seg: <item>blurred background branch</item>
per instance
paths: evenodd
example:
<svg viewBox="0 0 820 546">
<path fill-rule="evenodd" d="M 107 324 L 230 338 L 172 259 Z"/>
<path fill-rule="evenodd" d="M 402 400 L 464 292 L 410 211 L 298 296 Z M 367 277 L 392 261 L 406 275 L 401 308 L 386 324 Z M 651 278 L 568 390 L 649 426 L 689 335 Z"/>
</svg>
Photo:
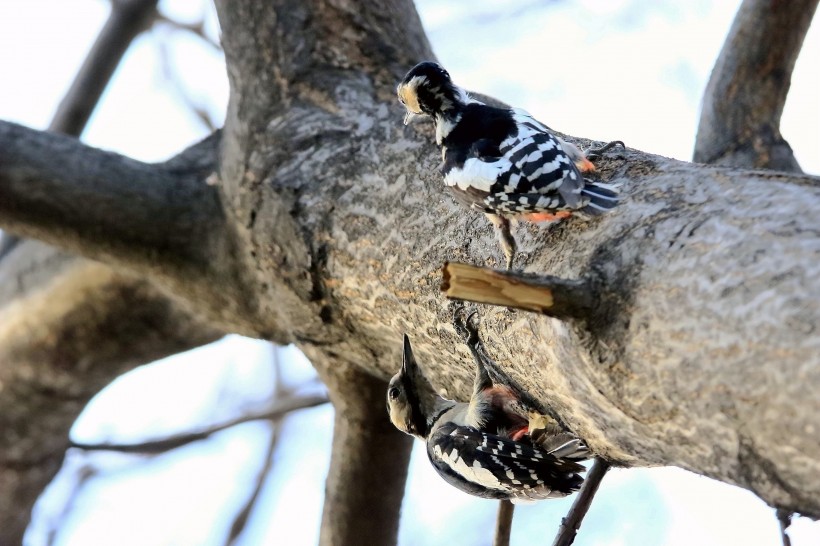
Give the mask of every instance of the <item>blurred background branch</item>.
<svg viewBox="0 0 820 546">
<path fill-rule="evenodd" d="M 789 145 L 781 134 L 780 125 L 782 114 L 791 85 L 792 73 L 818 4 L 818 0 L 795 0 L 787 2 L 774 2 L 770 0 L 744 0 L 737 13 L 703 95 L 703 104 L 695 144 L 694 161 L 728 166 L 763 168 L 794 172 L 802 172 Z"/>
</svg>

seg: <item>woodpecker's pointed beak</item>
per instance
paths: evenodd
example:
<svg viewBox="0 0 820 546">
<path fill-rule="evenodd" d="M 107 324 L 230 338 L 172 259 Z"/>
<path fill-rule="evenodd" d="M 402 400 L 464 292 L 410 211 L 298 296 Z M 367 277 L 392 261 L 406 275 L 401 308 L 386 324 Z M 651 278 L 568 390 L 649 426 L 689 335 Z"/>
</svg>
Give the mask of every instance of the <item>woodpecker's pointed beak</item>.
<svg viewBox="0 0 820 546">
<path fill-rule="evenodd" d="M 407 110 L 404 119 L 404 125 L 408 125 L 417 114 L 409 110 Z"/>
<path fill-rule="evenodd" d="M 402 368 L 401 370 L 403 374 L 408 374 L 411 369 L 415 369 L 417 366 L 412 350 L 409 338 L 406 333 L 404 336 L 403 351 L 403 357 Z"/>
</svg>

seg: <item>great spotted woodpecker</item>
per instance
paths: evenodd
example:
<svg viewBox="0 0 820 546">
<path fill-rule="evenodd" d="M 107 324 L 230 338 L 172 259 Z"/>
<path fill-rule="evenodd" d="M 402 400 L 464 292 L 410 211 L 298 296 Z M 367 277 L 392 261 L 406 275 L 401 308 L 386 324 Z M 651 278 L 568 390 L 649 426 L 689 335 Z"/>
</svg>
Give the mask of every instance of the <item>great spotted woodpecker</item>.
<svg viewBox="0 0 820 546">
<path fill-rule="evenodd" d="M 510 229 L 510 218 L 541 221 L 565 218 L 575 211 L 592 216 L 607 212 L 617 204 L 617 193 L 613 186 L 585 179 L 581 173 L 594 170 L 594 166 L 578 147 L 553 135 L 550 129 L 523 110 L 488 106 L 471 98 L 464 90 L 453 83 L 448 72 L 436 62 L 422 62 L 409 71 L 397 88 L 398 99 L 406 108 L 405 125 L 416 115 L 427 115 L 434 119 L 436 129 L 435 138 L 442 151 L 443 162 L 441 169 L 445 183 L 459 202 L 485 212 L 498 231 L 509 270 L 514 258 L 516 245 Z M 621 142 L 617 141 L 593 152 L 600 153 Z"/>
<path fill-rule="evenodd" d="M 404 337 L 403 360 L 401 369 L 390 381 L 387 393 L 388 413 L 397 429 L 426 441 L 428 457 L 438 474 L 458 489 L 479 497 L 523 502 L 563 497 L 579 489 L 584 479 L 577 473 L 585 471 L 579 461 L 589 457 L 589 451 L 583 442 L 552 419 L 535 413 L 519 392 L 503 381 L 494 363 L 484 352 L 470 318 L 463 322 L 456 319 L 456 328 L 465 338 L 473 354 L 477 367 L 472 397 L 468 403 L 457 403 L 437 396 L 421 371 L 414 357 L 408 337 Z"/>
</svg>

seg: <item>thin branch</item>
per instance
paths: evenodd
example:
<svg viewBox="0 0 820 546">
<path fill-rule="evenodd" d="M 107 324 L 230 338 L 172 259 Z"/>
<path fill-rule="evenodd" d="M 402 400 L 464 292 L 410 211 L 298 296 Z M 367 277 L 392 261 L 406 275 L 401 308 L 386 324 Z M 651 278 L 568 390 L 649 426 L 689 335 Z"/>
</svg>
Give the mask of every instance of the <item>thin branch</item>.
<svg viewBox="0 0 820 546">
<path fill-rule="evenodd" d="M 791 541 L 789 536 L 787 530 L 791 524 L 792 518 L 794 514 L 787 510 L 780 509 L 776 509 L 776 516 L 778 520 L 781 532 L 782 546 L 791 546 Z"/>
<path fill-rule="evenodd" d="M 217 129 L 217 125 L 205 107 L 197 103 L 191 95 L 187 91 L 176 70 L 172 67 L 170 56 L 167 45 L 164 41 L 160 40 L 158 54 L 163 75 L 169 86 L 183 104 L 200 122 L 209 132 L 213 132 Z"/>
<path fill-rule="evenodd" d="M 273 458 L 280 436 L 281 428 L 277 420 L 271 420 L 271 433 L 264 463 L 258 474 L 253 491 L 240 511 L 235 515 L 226 543 L 230 546 L 238 544 L 241 535 L 247 526 L 249 519 L 273 468 Z M 269 344 L 270 354 L 270 363 L 274 373 L 274 384 L 271 395 L 273 400 L 289 399 L 292 395 L 282 381 L 282 364 L 279 355 L 280 348 L 273 344 Z"/>
<path fill-rule="evenodd" d="M 494 535 L 493 546 L 509 546 L 510 543 L 511 531 L 515 505 L 510 500 L 500 500 L 498 509 L 495 533 Z"/>
<path fill-rule="evenodd" d="M 217 51 L 222 51 L 221 45 L 208 34 L 205 29 L 204 19 L 194 23 L 185 23 L 170 18 L 159 12 L 157 12 L 155 19 L 156 23 L 163 24 L 173 29 L 193 34 Z"/>
<path fill-rule="evenodd" d="M 73 82 L 57 109 L 48 130 L 76 136 L 80 135 L 98 102 L 100 97 L 129 46 L 138 35 L 149 27 L 154 17 L 158 0 L 118 0 L 110 3 L 112 7 L 109 17 L 97 38 Z"/>
<path fill-rule="evenodd" d="M 588 283 L 582 280 L 569 280 L 551 276 L 531 275 L 515 272 L 497 270 L 460 263 L 446 263 L 443 268 L 443 281 L 441 287 L 447 298 L 509 307 L 536 312 L 562 319 L 589 317 L 593 306 L 593 295 Z"/>
<path fill-rule="evenodd" d="M 609 463 L 597 457 L 591 467 L 587 475 L 583 485 L 571 507 L 566 517 L 562 519 L 561 526 L 552 546 L 570 546 L 574 541 L 578 531 L 604 476 L 610 467 Z"/>
<path fill-rule="evenodd" d="M 270 475 L 273 466 L 274 454 L 278 443 L 279 435 L 278 425 L 275 420 L 271 420 L 271 435 L 266 452 L 263 465 L 258 474 L 254 488 L 251 494 L 242 508 L 235 517 L 231 527 L 227 541 L 228 546 L 232 546 L 238 544 L 241 535 L 247 525 L 249 518 Z"/>
<path fill-rule="evenodd" d="M 149 440 L 132 443 L 89 443 L 70 441 L 69 446 L 87 451 L 110 451 L 148 455 L 162 453 L 198 441 L 206 439 L 216 433 L 250 421 L 263 420 L 277 420 L 289 413 L 294 411 L 313 407 L 327 403 L 328 399 L 324 396 L 319 395 L 287 399 L 276 402 L 273 407 L 262 412 L 255 413 L 241 416 L 221 424 L 212 426 L 199 431 L 180 434 L 156 440 Z"/>
<path fill-rule="evenodd" d="M 199 276 L 214 265 L 215 254 L 223 243 L 224 221 L 217 188 L 207 185 L 201 163 L 188 167 L 181 159 L 158 165 L 151 165 L 87 146 L 72 138 L 0 121 L 0 226 L 17 234 L 37 238 L 54 245 L 95 259 L 166 272 L 193 267 Z M 213 165 L 217 150 L 214 140 L 203 141 L 209 165 Z"/>
<path fill-rule="evenodd" d="M 788 2 L 773 2 L 769 0 L 744 0 L 736 16 L 704 93 L 703 105 L 694 154 L 694 161 L 724 165 L 765 168 L 801 172 L 789 146 L 780 133 L 780 120 L 791 82 L 791 75 L 819 0 L 796 0 Z"/>
</svg>

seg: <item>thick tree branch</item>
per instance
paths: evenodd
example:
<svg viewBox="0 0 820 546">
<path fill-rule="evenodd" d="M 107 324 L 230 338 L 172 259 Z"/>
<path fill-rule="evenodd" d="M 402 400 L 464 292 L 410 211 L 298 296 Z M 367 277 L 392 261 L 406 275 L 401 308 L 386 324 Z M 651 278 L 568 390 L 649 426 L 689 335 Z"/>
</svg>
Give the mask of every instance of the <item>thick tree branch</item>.
<svg viewBox="0 0 820 546">
<path fill-rule="evenodd" d="M 58 469 L 67 443 L 68 430 L 89 399 L 118 375 L 140 364 L 211 341 L 220 335 L 219 330 L 194 317 L 146 281 L 117 273 L 95 262 L 80 260 L 34 241 L 25 241 L 12 247 L 0 262 L 0 400 L 0 454 L 0 514 L 0 543 L 19 543 L 28 520 L 30 507 Z M 201 179 L 213 170 L 215 138 L 184 153 L 161 166 L 169 173 Z M 8 174 L 5 151 L 0 151 L 0 181 Z M 2 208 L 9 205 L 3 188 Z M 65 137 L 37 133 L 57 140 Z M 39 426 L 30 426 L 35 419 Z"/>
<path fill-rule="evenodd" d="M 48 128 L 51 131 L 79 137 L 86 125 L 112 75 L 132 41 L 148 26 L 148 22 L 156 12 L 157 0 L 117 0 L 111 2 L 112 8 L 107 20 L 69 89 L 58 106 Z M 10 233 L 1 233 L 0 238 L 0 260 L 20 240 Z"/>
<path fill-rule="evenodd" d="M 383 380 L 397 370 L 401 333 L 412 330 L 425 371 L 436 388 L 451 397 L 467 397 L 473 369 L 457 342 L 438 291 L 440 264 L 450 259 L 485 265 L 497 263 L 497 244 L 482 217 L 464 210 L 444 196 L 429 125 L 402 126 L 390 76 L 398 77 L 425 49 L 404 39 L 422 31 L 416 27 L 383 44 L 377 3 L 261 2 L 241 0 L 218 4 L 232 88 L 217 182 L 233 244 L 218 265 L 236 273 L 199 291 L 181 293 L 192 307 L 213 320 L 215 308 L 224 308 L 219 323 L 271 339 L 295 339 L 321 369 L 325 361 L 354 378 L 332 393 L 338 411 L 334 455 L 326 509 L 327 537 L 350 535 L 340 527 L 371 511 L 373 503 L 356 495 L 360 490 L 379 491 L 371 472 L 391 461 L 372 461 L 367 471 L 355 461 L 376 444 L 394 447 L 372 416 L 383 415 Z M 548 230 L 522 225 L 516 235 L 526 269 L 540 275 L 590 279 L 600 292 L 590 319 L 576 323 L 496 309 L 484 315 L 483 324 L 499 339 L 494 356 L 508 374 L 602 454 L 623 464 L 673 464 L 757 491 L 770 504 L 820 515 L 820 450 L 806 430 L 819 430 L 820 351 L 814 329 L 820 322 L 820 263 L 815 258 L 820 238 L 815 212 L 820 206 L 820 191 L 816 178 L 697 166 L 629 150 L 623 160 L 602 161 L 600 172 L 605 181 L 624 183 L 625 199 L 613 213 L 590 222 L 574 217 Z M 387 72 L 361 54 L 368 36 L 390 56 Z M 159 266 L 149 274 L 174 288 L 192 277 Z M 349 391 L 374 401 L 360 412 L 341 393 Z M 321 32 L 341 10 L 339 33 Z M 394 14 L 410 13 L 412 4 L 396 0 Z M 402 21 L 412 28 L 416 17 Z"/>
<path fill-rule="evenodd" d="M 593 311 L 595 295 L 589 283 L 582 280 L 569 280 L 551 276 L 543 276 L 478 267 L 460 263 L 446 263 L 443 268 L 442 292 L 449 298 L 459 300 L 503 306 L 535 312 L 562 319 L 589 317 Z"/>
<path fill-rule="evenodd" d="M 695 161 L 722 165 L 756 167 L 801 172 L 790 147 L 780 134 L 780 120 L 790 86 L 792 73 L 806 34 L 818 5 L 818 0 L 796 0 L 788 2 L 765 0 L 744 0 L 738 12 L 713 71 L 705 92 L 694 155 Z"/>
<path fill-rule="evenodd" d="M 420 59 L 434 57 L 412 2 L 405 0 L 386 0 L 377 4 L 363 0 L 340 2 L 320 0 L 277 0 L 266 2 L 250 0 L 216 0 L 216 5 L 222 30 L 222 42 L 228 64 L 232 90 L 232 104 L 243 109 L 252 109 L 258 114 L 269 114 L 276 106 L 290 106 L 303 101 L 333 110 L 337 84 L 348 77 L 350 68 L 364 72 L 393 95 L 395 78 Z M 262 118 L 252 122 L 250 116 L 242 116 L 247 122 L 264 124 Z M 262 73 L 272 75 L 263 82 L 255 76 Z M 271 23 L 275 23 L 275 32 L 271 32 Z"/>
<path fill-rule="evenodd" d="M 216 189 L 204 183 L 206 174 L 198 168 L 188 172 L 171 169 L 163 165 L 150 165 L 89 147 L 72 138 L 26 128 L 12 123 L 0 122 L 0 226 L 18 234 L 37 238 L 87 256 L 145 271 L 162 269 L 206 271 L 222 241 L 224 223 Z"/>
<path fill-rule="evenodd" d="M 574 217 L 548 229 L 521 225 L 516 236 L 527 271 L 570 279 L 589 278 L 599 295 L 589 320 L 571 323 L 499 310 L 486 314 L 483 323 L 505 342 L 494 344 L 509 375 L 554 412 L 599 453 L 621 464 L 673 464 L 753 489 L 772 504 L 820 514 L 820 449 L 801 431 L 820 428 L 820 408 L 815 393 L 820 381 L 820 354 L 811 329 L 820 322 L 820 264 L 812 256 L 820 235 L 813 212 L 820 207 L 820 188 L 814 178 L 698 166 L 627 150 L 623 158 L 600 161 L 602 179 L 624 185 L 624 200 L 613 213 L 589 222 Z M 393 82 L 384 82 L 371 62 L 348 54 L 348 37 L 336 44 L 346 64 L 314 62 L 330 38 L 301 32 L 301 41 L 291 40 L 300 27 L 284 23 L 279 4 L 242 1 L 218 4 L 232 89 L 219 179 L 229 217 L 237 227 L 238 259 L 258 275 L 259 290 L 272 310 L 287 309 L 261 318 L 270 330 L 292 335 L 310 356 L 321 355 L 385 378 L 395 373 L 402 331 L 414 331 L 426 371 L 436 388 L 453 397 L 467 397 L 472 375 L 468 359 L 462 359 L 438 291 L 439 265 L 447 260 L 489 265 L 498 261 L 497 245 L 484 219 L 461 208 L 444 195 L 430 125 L 402 127 Z M 300 66 L 308 94 L 269 92 L 272 74 L 278 89 L 288 88 L 290 71 L 276 80 L 283 67 Z M 309 1 L 289 12 L 321 28 L 322 7 Z"/>
<path fill-rule="evenodd" d="M 704 96 L 702 113 L 695 147 L 694 160 L 703 162 L 753 168 L 762 167 L 802 173 L 790 147 L 780 133 L 780 120 L 791 83 L 791 75 L 818 3 L 818 0 L 804 0 L 788 3 L 775 3 L 758 0 L 745 0 L 738 13 L 714 68 Z M 790 541 L 786 531 L 791 516 L 790 511 L 778 508 L 777 513 L 784 545 Z M 784 525 L 784 514 L 788 516 Z"/>
</svg>

